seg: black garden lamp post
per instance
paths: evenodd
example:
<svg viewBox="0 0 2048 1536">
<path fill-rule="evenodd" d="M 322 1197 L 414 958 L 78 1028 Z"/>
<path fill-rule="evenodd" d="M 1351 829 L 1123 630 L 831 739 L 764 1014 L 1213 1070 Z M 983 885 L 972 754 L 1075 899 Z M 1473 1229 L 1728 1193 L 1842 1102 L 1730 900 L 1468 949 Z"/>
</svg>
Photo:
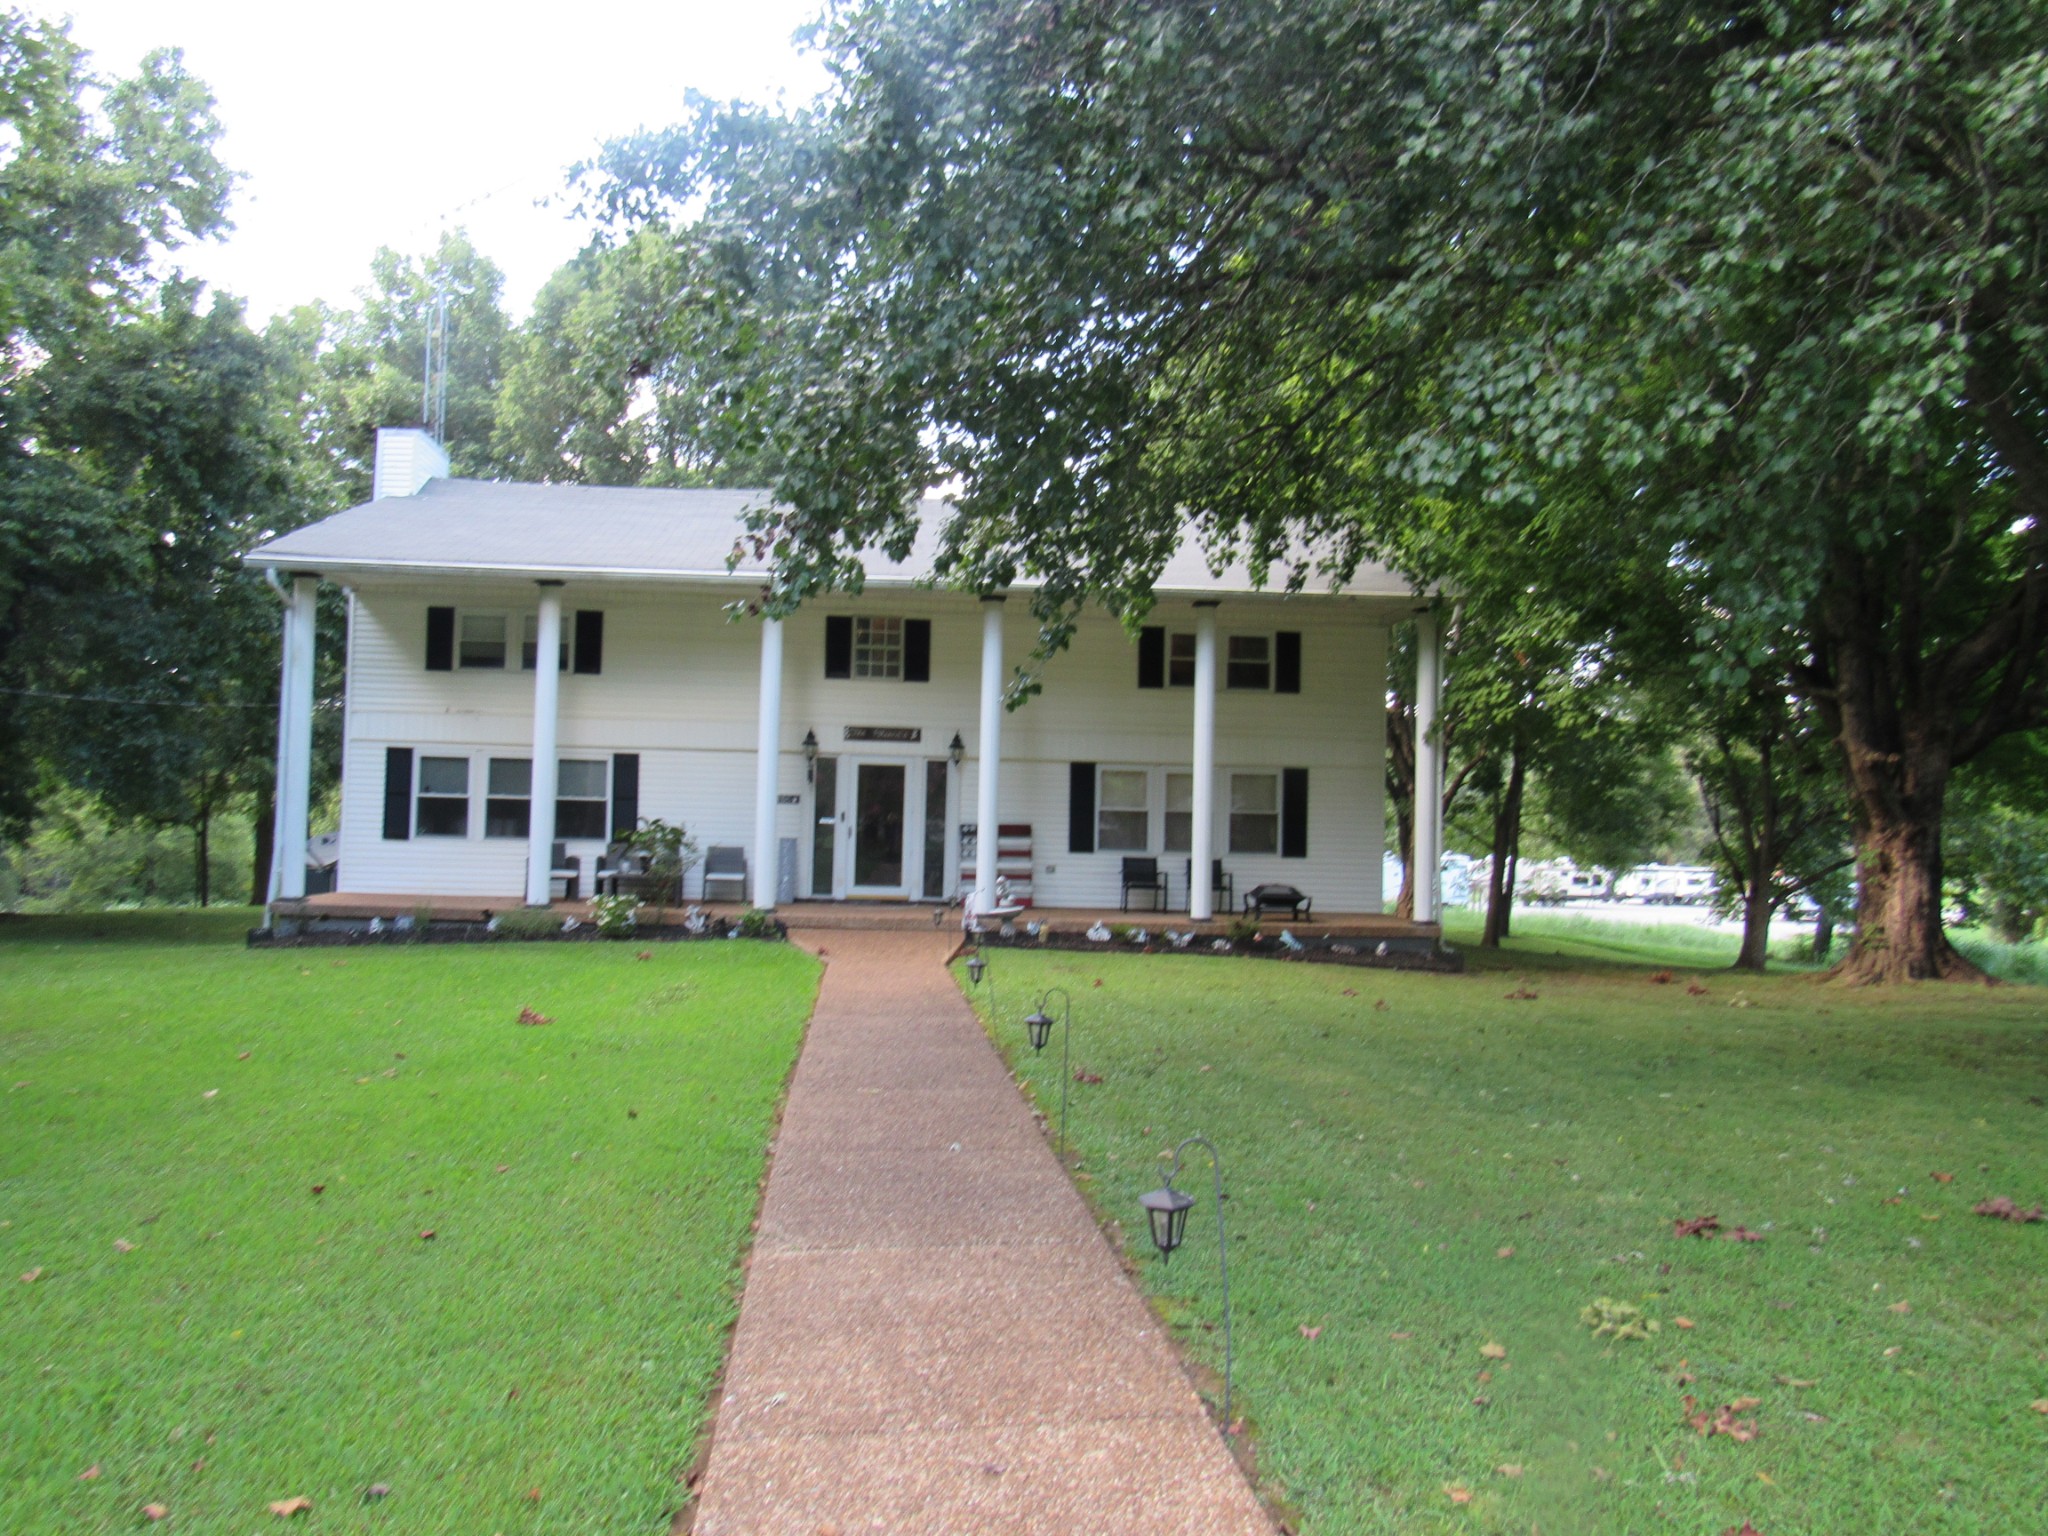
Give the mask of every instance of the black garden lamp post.
<svg viewBox="0 0 2048 1536">
<path fill-rule="evenodd" d="M 1199 1145 L 1209 1153 L 1212 1164 L 1217 1215 L 1225 1350 L 1225 1383 L 1222 1417 L 1226 1437 L 1230 1434 L 1233 1354 L 1223 1202 L 1225 1198 L 1219 1152 L 1205 1136 L 1196 1135 L 1186 1138 L 1175 1148 L 1172 1165 L 1163 1187 L 1140 1196 L 1140 1202 L 1147 1214 L 1152 1238 L 1164 1263 L 1184 1240 L 1188 1214 L 1195 1202 L 1192 1196 L 1174 1187 L 1174 1180 L 1181 1170 L 1184 1151 L 1191 1145 Z"/>
<path fill-rule="evenodd" d="M 987 964 L 985 959 L 978 951 L 969 955 L 965 963 L 972 984 L 978 987 L 983 978 Z"/>
<path fill-rule="evenodd" d="M 1061 1110 L 1059 1156 L 1064 1159 L 1067 1136 L 1069 1091 L 1071 1079 L 1070 1056 L 1071 1032 L 1071 999 L 1065 988 L 1051 987 L 1042 993 L 1035 1010 L 1025 1020 L 1028 1038 L 1035 1052 L 1042 1050 L 1049 1040 L 1053 1019 L 1047 1010 L 1051 998 L 1056 994 L 1061 1000 L 1064 1020 L 1061 1078 Z"/>
</svg>

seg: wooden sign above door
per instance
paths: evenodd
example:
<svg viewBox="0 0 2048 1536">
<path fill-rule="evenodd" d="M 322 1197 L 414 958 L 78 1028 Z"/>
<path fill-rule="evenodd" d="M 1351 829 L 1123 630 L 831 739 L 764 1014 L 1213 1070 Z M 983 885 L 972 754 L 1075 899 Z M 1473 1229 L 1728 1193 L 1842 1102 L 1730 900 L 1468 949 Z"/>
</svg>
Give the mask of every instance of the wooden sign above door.
<svg viewBox="0 0 2048 1536">
<path fill-rule="evenodd" d="M 848 725 L 844 729 L 844 740 L 852 742 L 919 743 L 922 738 L 921 727 L 864 726 Z"/>
</svg>

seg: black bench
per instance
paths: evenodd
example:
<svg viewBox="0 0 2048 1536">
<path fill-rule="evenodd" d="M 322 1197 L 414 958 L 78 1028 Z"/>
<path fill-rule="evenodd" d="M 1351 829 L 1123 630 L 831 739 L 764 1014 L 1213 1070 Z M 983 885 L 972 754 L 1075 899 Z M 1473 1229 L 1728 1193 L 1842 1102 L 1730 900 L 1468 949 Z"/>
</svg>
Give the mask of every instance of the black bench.
<svg viewBox="0 0 2048 1536">
<path fill-rule="evenodd" d="M 1246 891 L 1243 901 L 1243 912 L 1247 917 L 1271 911 L 1287 911 L 1294 920 L 1305 920 L 1311 915 L 1312 899 L 1291 885 L 1279 884 L 1260 884 Z"/>
</svg>

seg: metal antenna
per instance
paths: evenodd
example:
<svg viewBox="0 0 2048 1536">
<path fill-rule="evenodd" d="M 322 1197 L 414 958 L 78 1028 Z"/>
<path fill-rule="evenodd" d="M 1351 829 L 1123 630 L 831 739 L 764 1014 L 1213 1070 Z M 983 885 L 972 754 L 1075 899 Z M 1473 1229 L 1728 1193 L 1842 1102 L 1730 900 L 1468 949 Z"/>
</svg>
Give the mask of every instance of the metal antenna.
<svg viewBox="0 0 2048 1536">
<path fill-rule="evenodd" d="M 448 379 L 449 295 L 438 283 L 429 293 L 423 363 L 422 423 L 436 442 L 445 446 Z"/>
</svg>

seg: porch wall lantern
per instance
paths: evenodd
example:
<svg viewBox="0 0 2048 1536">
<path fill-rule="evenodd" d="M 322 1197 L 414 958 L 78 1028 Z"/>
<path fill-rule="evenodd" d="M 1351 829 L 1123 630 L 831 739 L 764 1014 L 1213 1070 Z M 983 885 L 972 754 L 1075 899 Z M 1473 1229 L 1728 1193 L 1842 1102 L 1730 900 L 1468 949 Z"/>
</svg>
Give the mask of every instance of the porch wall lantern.
<svg viewBox="0 0 2048 1536">
<path fill-rule="evenodd" d="M 802 745 L 806 766 L 806 783 L 814 783 L 815 763 L 819 753 L 819 743 L 814 730 L 807 730 Z"/>
<path fill-rule="evenodd" d="M 1063 987 L 1051 987 L 1041 994 L 1035 1010 L 1024 1020 L 1028 1038 L 1034 1052 L 1042 1051 L 1048 1042 L 1054 1020 L 1047 1010 L 1050 1001 L 1056 993 L 1062 1003 L 1064 1025 L 1061 1076 L 1061 1105 L 1059 1155 L 1064 1160 L 1067 1137 L 1069 1087 L 1071 1080 L 1070 1057 L 1071 1027 L 1071 998 Z"/>
<path fill-rule="evenodd" d="M 1230 1434 L 1233 1358 L 1225 1228 L 1223 1214 L 1224 1194 L 1220 1156 L 1214 1144 L 1198 1133 L 1183 1140 L 1175 1148 L 1172 1165 L 1163 1187 L 1140 1196 L 1140 1203 L 1146 1212 L 1153 1240 L 1164 1263 L 1184 1241 L 1188 1214 L 1195 1203 L 1193 1197 L 1174 1187 L 1174 1179 L 1181 1172 L 1184 1150 L 1196 1144 L 1208 1151 L 1212 1164 L 1218 1228 L 1218 1250 L 1221 1275 L 1225 1363 L 1222 1420 L 1226 1437 Z"/>
<path fill-rule="evenodd" d="M 948 746 L 948 758 L 951 765 L 956 768 L 960 765 L 964 757 L 965 745 L 960 733 L 956 730 Z"/>
</svg>

